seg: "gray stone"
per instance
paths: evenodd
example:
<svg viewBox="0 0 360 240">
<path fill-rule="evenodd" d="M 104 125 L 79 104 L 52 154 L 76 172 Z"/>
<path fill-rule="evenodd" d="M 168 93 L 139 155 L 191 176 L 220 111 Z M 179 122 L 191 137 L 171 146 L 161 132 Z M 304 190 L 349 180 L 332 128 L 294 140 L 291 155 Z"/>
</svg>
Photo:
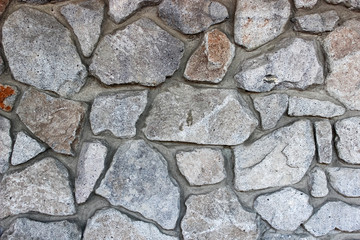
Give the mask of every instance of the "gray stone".
<svg viewBox="0 0 360 240">
<path fill-rule="evenodd" d="M 46 158 L 21 171 L 5 174 L 0 184 L 0 213 L 0 219 L 9 216 L 33 211 L 45 214 L 59 216 L 76 214 L 74 202 L 72 191 L 70 187 L 70 183 L 68 179 L 69 175 L 67 170 L 63 164 L 56 160 L 51 158 Z"/>
<path fill-rule="evenodd" d="M 185 34 L 195 34 L 204 31 L 214 24 L 219 23 L 225 20 L 228 16 L 228 12 L 225 6 L 216 1 L 204 0 L 164 0 L 159 6 L 159 16 L 169 25 Z"/>
<path fill-rule="evenodd" d="M 35 9 L 27 7 L 23 7 L 11 14 L 6 20 L 2 29 L 2 42 L 5 54 L 14 79 L 23 83 L 29 84 L 40 89 L 53 91 L 61 95 L 67 96 L 78 92 L 84 84 L 87 73 L 86 67 L 82 63 L 71 38 L 70 32 L 52 16 Z"/>
<path fill-rule="evenodd" d="M 198 148 L 192 151 L 182 151 L 177 153 L 176 156 L 177 165 L 180 171 L 191 185 L 197 185 L 214 184 L 220 182 L 226 178 L 226 174 L 224 166 L 224 158 L 222 154 L 221 150 L 216 150 L 208 148 Z"/>
<path fill-rule="evenodd" d="M 256 198 L 254 204 L 254 208 L 260 216 L 276 229 L 286 231 L 294 231 L 312 215 L 313 207 L 309 203 L 309 196 L 302 192 L 290 187 L 288 187 L 278 191 L 270 194 L 262 195 Z"/>
<path fill-rule="evenodd" d="M 80 240 L 82 234 L 80 230 L 76 224 L 66 221 L 50 222 L 46 223 L 35 221 L 25 218 L 18 218 L 10 225 L 9 229 L 5 231 L 3 235 L 0 238 L 2 240 L 12 240 L 29 239 L 48 240 L 52 239 L 61 240 Z"/>
<path fill-rule="evenodd" d="M 238 0 L 235 14 L 234 33 L 235 42 L 240 45 L 250 50 L 254 49 L 272 40 L 281 34 L 285 30 L 285 26 L 289 19 L 291 12 L 291 6 L 288 0 L 257 1 L 248 1 Z"/>
<path fill-rule="evenodd" d="M 98 141 L 84 143 L 80 152 L 77 168 L 77 175 L 75 181 L 75 195 L 77 203 L 82 203 L 86 201 L 93 190 L 96 183 L 105 166 L 105 160 L 107 153 L 107 147 Z"/>
<path fill-rule="evenodd" d="M 316 4 L 318 0 L 294 0 L 295 6 L 297 9 L 301 8 L 305 8 L 312 9 Z"/>
<path fill-rule="evenodd" d="M 11 158 L 11 164 L 14 165 L 18 165 L 26 162 L 36 156 L 40 153 L 46 150 L 45 146 L 44 146 L 24 132 L 19 132 L 16 136 L 16 138 Z"/>
<path fill-rule="evenodd" d="M 348 197 L 360 197 L 360 169 L 345 168 L 335 167 L 331 167 L 333 168 L 328 168 L 327 171 L 329 175 L 329 181 L 332 187 L 338 192 Z"/>
<path fill-rule="evenodd" d="M 0 109 L 4 111 L 8 112 L 12 111 L 13 108 L 17 97 L 19 93 L 17 87 L 10 85 L 4 85 L 0 84 Z"/>
<path fill-rule="evenodd" d="M 299 233 L 290 234 L 280 233 L 274 232 L 269 230 L 262 235 L 261 240 L 316 240 L 316 238 L 312 237 L 310 234 L 302 233 L 297 234 Z"/>
<path fill-rule="evenodd" d="M 299 16 L 294 18 L 295 23 L 294 30 L 299 31 L 309 32 L 316 33 L 328 32 L 334 30 L 336 24 L 340 18 L 339 17 L 336 11 L 332 10 L 331 11 L 327 11 L 322 13 L 318 13 L 301 16 Z"/>
<path fill-rule="evenodd" d="M 61 8 L 61 13 L 66 19 L 72 28 L 75 34 L 79 41 L 82 52 L 85 57 L 89 57 L 93 51 L 98 40 L 101 32 L 101 25 L 103 20 L 104 4 L 101 0 L 87 0 L 82 2 L 73 4 L 73 3 L 66 5 Z"/>
<path fill-rule="evenodd" d="M 343 4 L 347 7 L 351 8 L 352 9 L 360 9 L 360 1 L 358 0 L 324 0 L 327 2 L 333 4 Z"/>
<path fill-rule="evenodd" d="M 162 233 L 152 224 L 147 223 L 140 221 L 134 221 L 119 211 L 114 209 L 106 209 L 97 211 L 94 216 L 87 221 L 87 225 L 84 232 L 84 240 L 114 239 L 141 240 L 145 239 L 168 240 L 175 240 L 179 238 L 166 235 Z"/>
<path fill-rule="evenodd" d="M 330 101 L 324 100 L 320 100 L 311 98 L 296 96 L 291 96 L 289 99 L 288 115 L 293 116 L 317 116 L 326 118 L 330 118 L 343 115 L 347 109 Z"/>
<path fill-rule="evenodd" d="M 269 94 L 271 95 L 257 97 L 253 97 L 253 101 L 255 109 L 260 113 L 262 128 L 265 130 L 267 130 L 275 127 L 280 119 L 288 108 L 288 95 L 286 94 Z"/>
<path fill-rule="evenodd" d="M 328 202 L 321 207 L 304 225 L 307 231 L 308 231 L 315 236 L 321 236 L 325 235 L 331 231 L 337 229 L 341 231 L 351 232 L 360 230 L 360 209 L 357 205 L 356 207 L 352 206 L 340 201 L 334 202 Z"/>
<path fill-rule="evenodd" d="M 82 122 L 87 108 L 85 104 L 61 98 L 55 98 L 31 88 L 23 94 L 23 95 L 16 112 L 19 116 L 22 122 L 29 128 L 32 133 L 46 143 L 56 152 L 64 154 L 73 155 L 72 150 L 72 146 L 76 145 Z"/>
<path fill-rule="evenodd" d="M 11 123 L 7 118 L 0 116 L 0 172 L 1 174 L 6 172 L 9 166 L 9 162 L 10 156 L 12 149 L 12 140 L 10 134 Z"/>
<path fill-rule="evenodd" d="M 196 88 L 183 84 L 178 84 L 170 87 L 165 91 L 157 95 L 153 102 L 152 107 L 146 121 L 146 126 L 143 130 L 147 138 L 151 140 L 186 142 L 191 142 L 201 144 L 224 145 L 236 145 L 245 141 L 255 129 L 258 124 L 257 120 L 249 109 L 247 105 L 236 90 L 224 89 Z"/>
<path fill-rule="evenodd" d="M 242 65 L 240 72 L 236 74 L 234 78 L 238 83 L 239 87 L 248 91 L 257 92 L 266 92 L 271 90 L 276 87 L 281 89 L 288 88 L 304 89 L 314 84 L 321 84 L 324 82 L 323 69 L 317 54 L 317 45 L 315 40 L 304 40 L 300 38 L 287 38 L 278 43 L 276 48 L 272 52 L 266 53 L 254 58 L 246 60 Z"/>
<path fill-rule="evenodd" d="M 318 161 L 319 163 L 330 164 L 332 160 L 333 153 L 332 141 L 333 137 L 332 128 L 331 124 L 329 120 L 323 120 L 319 121 L 316 121 L 314 124 L 315 129 L 315 133 L 317 148 Z"/>
<path fill-rule="evenodd" d="M 336 122 L 335 127 L 336 132 L 337 136 L 336 141 L 336 146 L 338 153 L 339 158 L 343 160 L 348 163 L 355 164 L 360 164 L 360 134 L 359 136 L 360 128 L 360 117 L 350 117 Z"/>
<path fill-rule="evenodd" d="M 315 167 L 310 173 L 310 185 L 311 189 L 310 193 L 313 197 L 317 197 L 318 198 L 327 196 L 329 192 L 327 185 L 327 180 L 325 172 L 320 168 L 319 167 Z"/>
<path fill-rule="evenodd" d="M 121 206 L 132 211 L 138 212 L 147 218 L 155 221 L 166 229 L 171 229 L 175 227 L 178 216 L 179 218 L 180 204 L 180 192 L 178 187 L 168 175 L 167 163 L 163 156 L 158 152 L 142 140 L 134 140 L 126 143 L 119 147 L 114 157 L 111 165 L 109 169 L 96 192 L 98 194 L 104 197 L 113 205 Z"/>
<path fill-rule="evenodd" d="M 182 233 L 185 240 L 195 239 L 208 240 L 225 240 L 232 239 L 253 240 L 257 239 L 259 233 L 257 226 L 256 214 L 244 210 L 238 200 L 236 195 L 228 188 L 221 188 L 207 194 L 201 195 L 193 195 L 188 198 L 185 203 L 186 207 L 186 212 L 181 224 Z"/>
<path fill-rule="evenodd" d="M 93 103 L 90 115 L 91 128 L 94 133 L 98 134 L 106 130 L 111 131 L 115 136 L 125 138 L 134 137 L 136 134 L 136 123 L 145 109 L 147 102 L 147 97 L 148 91 L 124 91 L 111 94 L 100 95 L 96 97 Z"/>
<path fill-rule="evenodd" d="M 157 25 L 153 21 L 143 18 L 127 26 L 125 29 L 117 31 L 113 34 L 106 35 L 99 43 L 93 55 L 92 62 L 89 68 L 91 73 L 100 79 L 104 83 L 108 85 L 117 84 L 137 83 L 147 86 L 155 86 L 165 81 L 166 77 L 171 75 L 178 69 L 184 50 L 184 44 L 179 40 L 175 38 Z"/>
<path fill-rule="evenodd" d="M 300 181 L 306 173 L 315 155 L 315 144 L 313 134 L 312 126 L 309 120 L 300 120 L 288 126 L 279 129 L 269 134 L 264 136 L 250 144 L 244 144 L 234 148 L 235 160 L 235 188 L 239 191 L 245 191 L 269 188 L 289 185 L 294 184 Z"/>
</svg>

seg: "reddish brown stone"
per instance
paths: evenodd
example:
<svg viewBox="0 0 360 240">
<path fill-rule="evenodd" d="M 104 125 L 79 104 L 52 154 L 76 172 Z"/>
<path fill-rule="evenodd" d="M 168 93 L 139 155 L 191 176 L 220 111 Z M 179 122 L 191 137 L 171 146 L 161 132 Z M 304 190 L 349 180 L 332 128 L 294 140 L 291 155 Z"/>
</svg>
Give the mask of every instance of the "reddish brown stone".
<svg viewBox="0 0 360 240">
<path fill-rule="evenodd" d="M 0 0 L 0 17 L 2 15 L 6 8 L 9 3 L 9 0 Z"/>
<path fill-rule="evenodd" d="M 13 106 L 15 100 L 17 95 L 17 91 L 16 88 L 8 85 L 4 85 L 0 84 L 0 108 L 3 110 L 8 112 L 12 110 Z"/>
</svg>

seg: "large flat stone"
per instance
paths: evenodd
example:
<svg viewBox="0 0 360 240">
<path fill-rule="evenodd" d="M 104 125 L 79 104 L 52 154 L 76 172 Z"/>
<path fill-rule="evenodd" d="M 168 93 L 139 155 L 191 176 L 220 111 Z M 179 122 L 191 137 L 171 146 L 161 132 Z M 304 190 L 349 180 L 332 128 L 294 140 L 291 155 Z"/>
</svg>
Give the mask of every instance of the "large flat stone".
<svg viewBox="0 0 360 240">
<path fill-rule="evenodd" d="M 246 103 L 241 97 L 236 90 L 203 88 L 196 88 L 183 84 L 178 84 L 170 87 L 165 91 L 157 95 L 153 102 L 152 107 L 146 121 L 146 126 L 143 130 L 147 138 L 151 140 L 186 142 L 191 142 L 201 144 L 224 145 L 236 145 L 245 141 L 251 134 L 258 124 L 257 120 L 249 109 Z"/>
<path fill-rule="evenodd" d="M 327 170 L 329 177 L 329 181 L 331 185 L 336 191 L 345 196 L 350 197 L 360 197 L 360 169 L 345 168 L 335 167 L 331 167 L 333 168 L 328 168 Z"/>
<path fill-rule="evenodd" d="M 336 148 L 338 152 L 338 156 L 343 160 L 348 163 L 355 164 L 360 164 L 360 134 L 359 136 L 360 128 L 360 117 L 351 117 L 341 120 L 337 121 L 335 124 L 335 128 L 337 136 L 336 141 Z"/>
<path fill-rule="evenodd" d="M 288 126 L 279 129 L 269 134 L 264 136 L 252 143 L 240 145 L 234 148 L 235 160 L 235 188 L 239 191 L 246 191 L 290 185 L 299 182 L 304 176 L 310 166 L 315 154 L 315 144 L 313 134 L 312 126 L 309 120 L 300 120 Z"/>
<path fill-rule="evenodd" d="M 332 126 L 329 120 L 323 120 L 319 121 L 316 121 L 314 124 L 315 129 L 315 133 L 317 148 L 318 161 L 319 163 L 330 164 L 332 160 L 333 155 L 333 151 L 332 140 L 333 139 Z"/>
<path fill-rule="evenodd" d="M 0 116 L 0 174 L 5 173 L 9 166 L 9 161 L 12 150 L 12 140 L 10 134 L 11 122 L 7 118 Z"/>
<path fill-rule="evenodd" d="M 161 2 L 161 0 L 109 0 L 109 9 L 108 14 L 114 22 L 119 23 L 125 20 L 138 10 L 146 6 L 153 5 L 157 4 Z"/>
<path fill-rule="evenodd" d="M 53 91 L 61 95 L 70 95 L 78 92 L 84 84 L 87 73 L 86 67 L 83 65 L 70 36 L 70 32 L 52 16 L 35 9 L 27 7 L 23 7 L 11 14 L 6 20 L 2 29 L 2 42 L 7 60 L 8 60 L 10 69 L 15 80 L 34 86 L 40 89 Z"/>
<path fill-rule="evenodd" d="M 293 19 L 295 22 L 294 30 L 315 33 L 319 33 L 332 31 L 335 28 L 336 24 L 340 18 L 339 17 L 336 11 L 332 10 L 321 13 L 318 13 L 301 16 L 296 17 Z"/>
<path fill-rule="evenodd" d="M 104 36 L 98 45 L 93 55 L 92 62 L 89 68 L 91 73 L 100 79 L 104 83 L 108 85 L 119 84 L 137 83 L 147 86 L 156 86 L 165 81 L 166 77 L 172 75 L 178 68 L 183 55 L 184 45 L 181 41 L 175 38 L 157 25 L 149 19 L 143 18 L 129 25 L 124 30 L 117 30 L 115 33 Z"/>
</svg>

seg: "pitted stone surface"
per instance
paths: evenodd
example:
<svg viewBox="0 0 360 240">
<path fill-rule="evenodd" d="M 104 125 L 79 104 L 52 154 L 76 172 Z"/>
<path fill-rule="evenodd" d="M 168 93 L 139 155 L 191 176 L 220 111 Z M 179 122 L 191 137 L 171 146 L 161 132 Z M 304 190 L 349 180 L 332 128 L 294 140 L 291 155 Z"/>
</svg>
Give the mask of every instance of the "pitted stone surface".
<svg viewBox="0 0 360 240">
<path fill-rule="evenodd" d="M 254 58 L 246 60 L 242 63 L 241 70 L 234 77 L 237 82 L 239 87 L 248 91 L 257 92 L 266 92 L 271 90 L 276 87 L 281 89 L 286 88 L 304 89 L 314 84 L 321 84 L 324 82 L 323 69 L 317 54 L 317 43 L 313 40 L 304 40 L 300 38 L 287 38 L 278 43 L 276 48 L 272 52 L 266 53 Z"/>
<path fill-rule="evenodd" d="M 168 174 L 167 163 L 162 155 L 142 140 L 134 140 L 121 145 L 118 149 L 114 157 L 111 165 L 109 169 L 96 192 L 98 194 L 106 198 L 112 205 L 118 205 L 133 211 L 141 213 L 145 217 L 155 221 L 166 229 L 173 229 L 179 216 L 180 194 L 179 189 L 175 183 L 170 178 Z"/>
<path fill-rule="evenodd" d="M 214 24 L 219 23 L 225 20 L 228 16 L 228 12 L 225 6 L 216 1 L 204 0 L 164 0 L 159 6 L 159 16 L 169 25 L 185 34 L 195 34 L 204 31 Z"/>
<path fill-rule="evenodd" d="M 336 141 L 336 146 L 338 153 L 339 158 L 343 160 L 348 163 L 355 164 L 360 164 L 360 134 L 359 136 L 360 128 L 360 117 L 350 117 L 336 122 L 335 127 L 336 132 L 337 136 Z"/>
<path fill-rule="evenodd" d="M 324 197 L 328 195 L 329 191 L 327 185 L 327 180 L 325 172 L 320 168 L 319 167 L 315 167 L 310 173 L 310 185 L 311 189 L 310 194 L 314 197 Z"/>
<path fill-rule="evenodd" d="M 134 137 L 136 134 L 136 123 L 145 109 L 147 102 L 147 97 L 148 91 L 144 90 L 145 91 L 126 91 L 110 94 L 100 95 L 95 98 L 90 115 L 91 128 L 94 133 L 98 134 L 106 130 L 111 131 L 115 136 L 125 138 Z"/>
<path fill-rule="evenodd" d="M 360 208 L 345 203 L 340 201 L 334 202 L 328 202 L 321 207 L 304 225 L 307 231 L 308 231 L 316 237 L 325 235 L 331 231 L 337 229 L 341 231 L 351 232 L 360 230 Z"/>
<path fill-rule="evenodd" d="M 208 148 L 198 148 L 192 151 L 182 151 L 177 153 L 176 156 L 177 165 L 180 171 L 191 185 L 197 185 L 199 186 L 209 184 L 214 184 L 222 181 L 226 176 L 224 165 L 224 158 L 222 154 L 221 150 L 216 150 Z"/>
<path fill-rule="evenodd" d="M 258 125 L 258 121 L 248 107 L 246 103 L 237 92 L 236 90 L 203 88 L 196 88 L 183 84 L 179 84 L 170 87 L 165 91 L 159 94 L 153 102 L 152 107 L 146 121 L 146 126 L 143 130 L 147 138 L 151 140 L 187 142 L 191 142 L 201 144 L 224 145 L 236 145 L 245 141 Z"/>
<path fill-rule="evenodd" d="M 22 122 L 39 138 L 50 146 L 56 152 L 64 154 L 72 155 L 72 147 L 78 136 L 82 121 L 87 108 L 85 104 L 61 98 L 55 98 L 31 88 L 24 93 L 16 112 L 19 116 Z"/>
<path fill-rule="evenodd" d="M 229 188 L 221 188 L 207 194 L 201 195 L 193 195 L 189 197 L 185 203 L 186 207 L 186 212 L 181 224 L 182 233 L 185 240 L 195 239 L 212 240 L 226 240 L 231 239 L 256 240 L 259 234 L 257 227 L 256 213 L 251 213 L 243 209 L 236 196 Z"/>
<path fill-rule="evenodd" d="M 247 191 L 294 184 L 300 181 L 306 173 L 315 155 L 315 145 L 312 128 L 311 124 L 309 120 L 300 120 L 286 127 L 281 128 L 269 134 L 262 137 L 251 144 L 241 145 L 234 148 L 235 160 L 235 188 L 239 191 Z"/>
<path fill-rule="evenodd" d="M 11 158 L 11 164 L 14 165 L 18 165 L 24 163 L 46 150 L 46 148 L 36 140 L 28 135 L 27 133 L 23 132 L 19 132 L 16 136 L 16 138 Z"/>
<path fill-rule="evenodd" d="M 0 84 L 0 109 L 4 111 L 8 112 L 12 111 L 13 108 L 18 94 L 19 93 L 17 87 L 8 85 L 4 85 Z"/>
<path fill-rule="evenodd" d="M 227 70 L 233 59 L 235 54 L 235 47 L 230 41 L 224 33 L 216 29 L 206 33 L 203 41 L 199 47 L 192 55 L 187 63 L 184 75 L 188 80 L 217 83 L 221 81 L 226 74 Z"/>
<path fill-rule="evenodd" d="M 329 120 L 323 120 L 319 121 L 316 121 L 314 124 L 315 129 L 315 133 L 317 148 L 318 161 L 319 163 L 330 164 L 332 160 L 333 152 L 332 141 L 333 137 L 332 128 L 331 124 Z"/>
<path fill-rule="evenodd" d="M 248 1 L 238 0 L 236 9 L 234 26 L 235 42 L 240 45 L 250 50 L 254 49 L 272 40 L 281 34 L 285 30 L 285 26 L 289 19 L 291 12 L 291 6 L 288 0 L 257 1 Z"/>
<path fill-rule="evenodd" d="M 60 162 L 52 158 L 46 158 L 34 164 L 19 172 L 15 172 L 5 175 L 0 183 L 0 212 L 0 219 L 12 215 L 33 211 L 45 214 L 58 216 L 75 214 L 75 207 L 72 192 L 68 178 L 68 171 Z"/>
<path fill-rule="evenodd" d="M 106 35 L 99 43 L 93 55 L 92 62 L 89 68 L 91 73 L 96 76 L 104 83 L 108 85 L 118 84 L 137 83 L 147 86 L 156 86 L 165 81 L 165 78 L 172 75 L 178 68 L 183 55 L 184 45 L 181 41 L 177 39 L 162 29 L 151 20 L 143 18 L 127 26 L 125 29 L 117 31 L 113 34 Z"/>
<path fill-rule="evenodd" d="M 318 13 L 301 16 L 295 17 L 294 19 L 295 23 L 294 30 L 307 32 L 318 33 L 326 32 L 334 30 L 336 24 L 340 18 L 339 17 L 336 11 L 332 10 L 331 11 L 327 11 L 319 14 Z"/>
<path fill-rule="evenodd" d="M 44 240 L 48 239 L 65 240 L 80 240 L 82 234 L 79 228 L 75 223 L 71 223 L 67 221 L 62 221 L 45 223 L 31 220 L 26 218 L 18 218 L 11 224 L 9 229 L 0 237 L 1 240 L 10 240 L 31 239 Z"/>
<path fill-rule="evenodd" d="M 75 34 L 79 41 L 83 55 L 86 57 L 89 57 L 95 48 L 95 46 L 100 36 L 101 30 L 101 26 L 103 19 L 104 3 L 100 0 L 87 0 L 82 2 L 73 4 L 73 3 L 66 5 L 61 8 L 61 13 L 66 19 L 73 29 Z"/>
<path fill-rule="evenodd" d="M 89 219 L 86 226 L 83 240 L 115 239 L 140 240 L 150 239 L 163 240 L 175 240 L 179 238 L 166 235 L 162 233 L 152 224 L 139 221 L 134 221 L 119 211 L 114 209 L 98 210 L 94 216 Z"/>
<path fill-rule="evenodd" d="M 334 168 L 328 168 L 327 171 L 329 175 L 329 181 L 332 187 L 339 193 L 349 197 L 360 197 L 360 169 L 344 168 L 336 167 L 332 167 Z"/>
<path fill-rule="evenodd" d="M 313 207 L 309 203 L 309 196 L 302 192 L 290 187 L 288 187 L 278 191 L 270 194 L 262 195 L 257 198 L 254 203 L 254 208 L 261 217 L 267 221 L 270 225 L 276 229 L 286 231 L 294 231 L 312 215 Z"/>
<path fill-rule="evenodd" d="M 360 1 L 358 0 L 324 0 L 327 2 L 333 4 L 343 4 L 347 7 L 351 8 L 352 9 L 360 9 Z"/>
<path fill-rule="evenodd" d="M 299 9 L 300 8 L 306 8 L 310 9 L 314 7 L 316 4 L 318 0 L 294 0 L 295 6 L 295 7 Z"/>
<path fill-rule="evenodd" d="M 70 37 L 70 31 L 58 22 L 54 17 L 35 9 L 26 7 L 23 7 L 12 13 L 6 20 L 2 29 L 2 42 L 5 54 L 9 63 L 10 68 L 15 80 L 34 86 L 40 89 L 53 91 L 64 96 L 71 95 L 79 91 L 84 84 L 87 71 L 80 58 Z"/>
<path fill-rule="evenodd" d="M 7 118 L 0 116 L 0 174 L 5 173 L 9 166 L 9 160 L 12 149 L 12 140 L 10 134 L 11 123 Z"/>
</svg>

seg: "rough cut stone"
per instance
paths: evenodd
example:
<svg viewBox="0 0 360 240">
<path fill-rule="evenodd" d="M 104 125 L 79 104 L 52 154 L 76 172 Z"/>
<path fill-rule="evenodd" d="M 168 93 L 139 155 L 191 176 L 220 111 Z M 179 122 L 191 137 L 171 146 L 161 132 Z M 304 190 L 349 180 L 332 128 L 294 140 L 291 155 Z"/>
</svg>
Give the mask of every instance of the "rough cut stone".
<svg viewBox="0 0 360 240">
<path fill-rule="evenodd" d="M 248 1 L 238 0 L 235 14 L 234 33 L 235 42 L 240 45 L 250 50 L 254 49 L 272 40 L 281 34 L 285 30 L 285 26 L 289 19 L 291 12 L 291 6 L 288 0 L 257 1 Z"/>
<path fill-rule="evenodd" d="M 330 164 L 332 160 L 333 151 L 332 142 L 333 135 L 332 132 L 332 128 L 331 124 L 329 120 L 323 120 L 321 121 L 317 121 L 314 123 L 317 148 L 318 161 L 319 163 Z"/>
<path fill-rule="evenodd" d="M 346 162 L 353 164 L 360 164 L 360 134 L 359 136 L 360 128 L 360 117 L 353 117 L 347 118 L 336 122 L 335 127 L 336 132 L 337 136 L 336 141 L 336 146 L 338 153 L 339 158 L 340 158 Z"/>
<path fill-rule="evenodd" d="M 360 1 L 358 0 L 324 0 L 327 2 L 333 4 L 343 4 L 347 7 L 351 8 L 352 9 L 360 9 Z"/>
<path fill-rule="evenodd" d="M 204 195 L 193 195 L 188 198 L 185 203 L 186 207 L 186 212 L 181 224 L 182 233 L 185 240 L 196 239 L 219 240 L 237 239 L 248 240 L 256 240 L 259 234 L 257 228 L 256 213 L 251 213 L 243 209 L 234 193 L 229 188 L 221 188 L 219 189 Z"/>
<path fill-rule="evenodd" d="M 18 165 L 26 162 L 36 156 L 40 153 L 46 150 L 45 146 L 44 146 L 24 132 L 19 132 L 16 136 L 16 138 L 11 158 L 11 164 L 14 165 Z"/>
<path fill-rule="evenodd" d="M 79 91 L 84 84 L 87 73 L 86 67 L 82 63 L 74 45 L 70 37 L 70 32 L 52 16 L 35 9 L 27 7 L 23 7 L 12 13 L 6 20 L 2 29 L 2 42 L 5 54 L 9 63 L 10 68 L 15 80 L 34 86 L 40 89 L 53 91 L 65 96 L 73 94 Z"/>
<path fill-rule="evenodd" d="M 269 188 L 294 184 L 300 181 L 306 173 L 312 161 L 315 154 L 315 144 L 313 136 L 312 126 L 309 120 L 300 120 L 286 127 L 281 128 L 269 134 L 264 136 L 250 144 L 245 144 L 235 147 L 234 151 L 235 157 L 235 188 L 240 191 L 245 191 Z"/>
<path fill-rule="evenodd" d="M 19 116 L 22 122 L 39 138 L 46 143 L 56 152 L 71 155 L 73 155 L 72 150 L 72 146 L 76 144 L 76 140 L 79 133 L 80 127 L 87 108 L 85 104 L 61 98 L 55 98 L 31 88 L 24 93 L 16 112 Z"/>
<path fill-rule="evenodd" d="M 125 138 L 134 137 L 136 134 L 136 123 L 145 109 L 147 102 L 147 97 L 148 91 L 125 91 L 112 94 L 100 95 L 96 97 L 93 103 L 90 115 L 90 119 L 92 131 L 96 134 L 98 134 L 106 130 L 110 131 L 116 136 Z"/>
<path fill-rule="evenodd" d="M 0 174 L 5 173 L 9 166 L 9 160 L 12 149 L 12 140 L 10 134 L 11 123 L 8 119 L 1 116 L 0 117 Z"/>
<path fill-rule="evenodd" d="M 101 32 L 101 26 L 103 18 L 104 4 L 101 0 L 87 0 L 82 2 L 74 4 L 70 4 L 66 5 L 61 8 L 61 13 L 66 19 L 72 28 L 79 41 L 82 52 L 85 57 L 89 57 L 93 51 L 98 40 Z"/>
<path fill-rule="evenodd" d="M 180 201 L 180 194 L 179 189 L 168 174 L 167 163 L 163 156 L 142 140 L 132 140 L 119 147 L 114 157 L 111 165 L 96 193 L 106 198 L 112 205 L 119 205 L 129 210 L 141 213 L 144 217 L 155 221 L 166 229 L 170 229 L 174 228 L 179 215 Z"/>
<path fill-rule="evenodd" d="M 185 34 L 195 34 L 204 31 L 212 25 L 223 21 L 229 17 L 226 7 L 218 2 L 214 1 L 206 0 L 164 0 L 159 6 L 159 16 L 169 25 Z"/>
<path fill-rule="evenodd" d="M 18 94 L 18 90 L 17 89 L 15 86 L 5 85 L 0 84 L 0 109 L 5 110 L 3 111 L 10 112 L 13 108 L 14 104 Z"/>
<path fill-rule="evenodd" d="M 316 4 L 318 0 L 294 0 L 295 6 L 297 9 L 301 8 L 305 8 L 312 9 Z"/>
<path fill-rule="evenodd" d="M 328 171 L 329 177 L 329 181 L 332 187 L 338 192 L 348 197 L 360 197 L 360 169 L 344 168 L 335 167 L 331 168 L 328 168 L 327 173 Z"/>
<path fill-rule="evenodd" d="M 171 240 L 176 240 L 177 238 L 166 235 L 162 233 L 152 224 L 147 223 L 140 221 L 134 221 L 119 211 L 114 209 L 107 209 L 105 210 L 100 210 L 95 213 L 95 215 L 88 220 L 86 228 L 84 232 L 84 240 L 112 239 L 121 239 L 138 240 L 142 239 Z"/>
<path fill-rule="evenodd" d="M 272 94 L 270 95 L 257 97 L 253 97 L 253 101 L 255 109 L 260 113 L 262 127 L 265 131 L 266 130 L 273 128 L 277 125 L 277 123 L 283 115 L 287 109 L 288 105 L 288 95 L 286 94 Z"/>
<path fill-rule="evenodd" d="M 304 89 L 313 84 L 321 84 L 324 82 L 323 69 L 317 54 L 317 46 L 316 41 L 312 40 L 310 41 L 299 38 L 288 38 L 281 41 L 273 51 L 245 61 L 242 65 L 241 71 L 235 75 L 235 79 L 237 80 L 239 87 L 248 91 L 257 92 L 266 92 L 271 90 L 276 87 L 279 88 L 291 88 Z"/>
<path fill-rule="evenodd" d="M 222 154 L 221 150 L 216 150 L 208 148 L 199 148 L 192 151 L 185 152 L 185 151 L 178 152 L 176 155 L 177 166 L 178 166 L 180 171 L 191 185 L 197 185 L 214 184 L 222 181 L 226 176 L 224 165 L 224 158 Z"/>
<path fill-rule="evenodd" d="M 5 175 L 0 183 L 0 219 L 9 216 L 32 211 L 39 212 L 44 214 L 60 216 L 63 215 L 71 215 L 75 213 L 75 207 L 72 192 L 68 178 L 68 170 L 58 161 L 51 158 L 46 158 L 34 164 L 19 172 L 10 173 Z"/>
<path fill-rule="evenodd" d="M 93 142 L 84 142 L 79 157 L 77 168 L 77 176 L 75 180 L 75 195 L 77 203 L 82 203 L 86 201 L 93 190 L 97 180 L 102 172 L 104 168 L 105 160 L 107 153 L 107 147 L 98 141 Z"/>
<path fill-rule="evenodd" d="M 324 197 L 328 195 L 329 191 L 327 185 L 327 180 L 325 172 L 320 168 L 319 167 L 315 167 L 310 173 L 310 182 L 311 190 L 310 194 L 314 197 Z"/>
<path fill-rule="evenodd" d="M 360 208 L 352 206 L 340 201 L 334 202 L 328 202 L 322 206 L 318 212 L 313 215 L 308 222 L 304 224 L 306 230 L 315 236 L 321 236 L 325 235 L 331 231 L 335 229 L 342 231 L 351 232 L 360 230 Z"/>
<path fill-rule="evenodd" d="M 332 10 L 331 11 L 327 11 L 322 13 L 318 13 L 301 16 L 295 17 L 294 19 L 295 23 L 294 30 L 299 31 L 309 32 L 316 33 L 328 32 L 334 30 L 336 24 L 340 18 L 339 17 L 336 11 Z"/>
<path fill-rule="evenodd" d="M 254 208 L 260 216 L 276 229 L 286 231 L 294 231 L 312 215 L 313 207 L 309 203 L 309 196 L 302 192 L 290 187 L 288 187 L 278 191 L 270 194 L 262 195 L 257 198 L 254 203 Z"/>
<path fill-rule="evenodd" d="M 62 221 L 45 223 L 31 220 L 26 218 L 18 218 L 11 224 L 9 228 L 0 238 L 2 240 L 36 239 L 41 240 L 51 239 L 62 240 L 80 240 L 82 234 L 79 228 L 75 223 L 71 223 L 67 221 Z"/>
<path fill-rule="evenodd" d="M 227 70 L 233 59 L 235 54 L 235 47 L 230 41 L 225 34 L 220 31 L 216 29 L 206 33 L 203 41 L 199 48 L 194 52 L 188 61 L 184 74 L 185 78 L 189 80 L 205 82 L 209 82 L 216 83 L 220 82 L 226 74 Z"/>
<path fill-rule="evenodd" d="M 310 98 L 295 96 L 291 96 L 289 99 L 288 115 L 293 116 L 317 116 L 321 117 L 330 118 L 343 115 L 347 109 L 339 105 L 335 104 L 330 101 L 314 99 Z"/>
<path fill-rule="evenodd" d="M 190 142 L 201 144 L 226 145 L 236 145 L 245 141 L 258 125 L 258 121 L 248 107 L 246 103 L 241 97 L 236 90 L 203 88 L 199 89 L 183 84 L 178 84 L 170 87 L 165 91 L 157 95 L 153 102 L 152 107 L 146 121 L 146 126 L 143 130 L 147 138 L 151 140 Z"/>
<path fill-rule="evenodd" d="M 178 68 L 183 55 L 184 45 L 181 41 L 177 39 L 162 29 L 150 20 L 143 18 L 127 26 L 125 29 L 117 31 L 113 34 L 106 35 L 99 43 L 94 53 L 91 64 L 89 68 L 91 73 L 96 76 L 104 83 L 108 85 L 117 84 L 137 83 L 147 86 L 155 86 L 165 81 L 165 78 L 172 75 Z"/>
</svg>

